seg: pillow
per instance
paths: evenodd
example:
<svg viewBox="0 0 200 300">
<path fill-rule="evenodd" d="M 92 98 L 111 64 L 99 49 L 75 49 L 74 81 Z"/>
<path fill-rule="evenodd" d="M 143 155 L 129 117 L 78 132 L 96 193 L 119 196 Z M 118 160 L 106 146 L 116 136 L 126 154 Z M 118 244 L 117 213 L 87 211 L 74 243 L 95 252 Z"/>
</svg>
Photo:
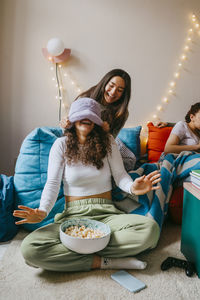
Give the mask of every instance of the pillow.
<svg viewBox="0 0 200 300">
<path fill-rule="evenodd" d="M 138 127 L 129 128 L 125 128 L 121 129 L 117 137 L 127 146 L 128 149 L 132 151 L 135 155 L 137 160 L 140 159 L 140 134 L 142 126 L 136 126 Z"/>
<path fill-rule="evenodd" d="M 161 154 L 164 150 L 165 145 L 168 138 L 170 134 L 173 127 L 168 127 L 158 128 L 153 125 L 151 122 L 147 124 L 149 132 L 148 135 L 147 151 L 148 153 L 148 160 L 150 163 L 157 162 L 159 159 Z"/>
<path fill-rule="evenodd" d="M 22 144 L 19 155 L 17 159 L 15 170 L 14 179 L 15 195 L 16 201 L 16 205 L 24 205 L 33 208 L 39 207 L 41 196 L 47 177 L 47 172 L 49 152 L 53 143 L 58 137 L 62 136 L 62 128 L 43 127 L 41 128 L 37 128 L 30 133 L 25 139 Z M 55 214 L 63 211 L 65 202 L 62 187 L 61 188 L 57 200 L 53 208 L 50 213 L 42 222 L 34 224 L 26 224 L 20 225 L 24 228 L 31 231 L 35 229 L 53 222 Z"/>
</svg>

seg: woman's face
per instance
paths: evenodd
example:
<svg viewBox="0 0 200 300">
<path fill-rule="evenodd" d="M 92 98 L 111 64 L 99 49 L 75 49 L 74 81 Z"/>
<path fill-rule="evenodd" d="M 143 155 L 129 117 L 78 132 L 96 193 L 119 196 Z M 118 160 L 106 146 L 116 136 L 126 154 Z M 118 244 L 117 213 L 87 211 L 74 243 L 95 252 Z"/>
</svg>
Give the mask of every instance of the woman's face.
<svg viewBox="0 0 200 300">
<path fill-rule="evenodd" d="M 105 103 L 106 104 L 111 104 L 119 100 L 121 97 L 124 91 L 125 87 L 125 82 L 123 78 L 119 76 L 114 76 L 116 77 L 112 77 L 105 87 L 104 97 Z"/>
<path fill-rule="evenodd" d="M 200 111 L 198 111 L 195 115 L 191 114 L 190 117 L 192 123 L 194 127 L 195 128 L 199 130 L 200 130 Z"/>
<path fill-rule="evenodd" d="M 78 130 L 78 133 L 85 136 L 89 135 L 91 131 L 92 131 L 94 127 L 94 123 L 88 119 L 85 119 L 75 122 L 75 127 L 77 132 Z"/>
</svg>

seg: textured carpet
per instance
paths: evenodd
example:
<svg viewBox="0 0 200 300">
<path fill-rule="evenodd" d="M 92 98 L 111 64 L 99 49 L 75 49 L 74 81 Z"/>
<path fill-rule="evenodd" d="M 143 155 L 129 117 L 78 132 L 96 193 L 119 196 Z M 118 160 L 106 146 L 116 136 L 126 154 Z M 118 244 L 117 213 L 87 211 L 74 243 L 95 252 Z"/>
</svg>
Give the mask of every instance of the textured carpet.
<svg viewBox="0 0 200 300">
<path fill-rule="evenodd" d="M 163 228 L 160 240 L 157 248 L 147 253 L 143 254 L 137 257 L 148 262 L 148 267 L 142 271 L 131 270 L 130 273 L 147 284 L 147 288 L 139 292 L 134 294 L 125 289 L 111 279 L 110 275 L 116 271 L 114 270 L 105 271 L 101 270 L 97 270 L 89 272 L 73 273 L 61 273 L 45 271 L 29 267 L 25 264 L 20 252 L 20 245 L 23 238 L 27 233 L 21 230 L 10 244 L 3 258 L 2 264 L 0 267 L 0 299 L 13 300 L 39 300 L 44 299 L 53 300 L 57 299 L 62 300 L 66 299 L 79 300 L 87 300 L 121 299 L 126 300 L 130 299 L 151 300 L 177 300 L 189 300 L 195 300 L 200 299 L 200 280 L 196 275 L 191 278 L 187 277 L 184 270 L 176 268 L 172 268 L 164 272 L 160 270 L 160 264 L 167 256 L 173 256 L 183 258 L 180 252 L 180 241 L 181 227 L 168 222 Z"/>
</svg>

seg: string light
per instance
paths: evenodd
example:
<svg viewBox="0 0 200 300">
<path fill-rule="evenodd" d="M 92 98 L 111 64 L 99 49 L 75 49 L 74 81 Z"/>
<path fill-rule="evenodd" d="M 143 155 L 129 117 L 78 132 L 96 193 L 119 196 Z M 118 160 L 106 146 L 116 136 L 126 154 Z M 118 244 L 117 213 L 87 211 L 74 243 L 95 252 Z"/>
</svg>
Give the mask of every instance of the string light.
<svg viewBox="0 0 200 300">
<path fill-rule="evenodd" d="M 171 83 L 170 81 L 170 86 L 173 87 L 177 84 L 173 81 Z"/>
<path fill-rule="evenodd" d="M 187 58 L 185 54 L 182 54 L 181 56 L 181 60 L 185 60 Z"/>
<path fill-rule="evenodd" d="M 157 110 L 160 111 L 162 110 L 162 106 L 160 105 L 161 106 L 157 106 Z"/>
<path fill-rule="evenodd" d="M 164 97 L 163 100 L 164 103 L 168 103 L 168 101 L 169 101 L 167 97 Z"/>
<path fill-rule="evenodd" d="M 181 73 L 177 72 L 175 74 L 174 72 L 174 77 L 177 78 L 179 78 L 180 74 Z"/>
<path fill-rule="evenodd" d="M 199 36 L 200 34 L 200 29 L 199 31 L 200 26 L 200 22 L 198 20 L 197 16 L 194 14 L 192 14 L 192 19 L 191 17 L 192 24 L 194 28 L 189 28 L 189 30 L 187 32 L 186 41 L 185 39 L 186 43 L 183 48 L 188 54 L 190 49 L 191 51 L 191 42 L 193 39 L 193 34 L 196 32 Z M 184 53 L 182 53 L 180 57 L 180 60 L 177 65 L 177 71 L 174 72 L 174 76 L 173 76 L 176 80 L 181 77 L 180 76 L 180 75 L 183 65 L 187 59 L 188 58 L 186 54 Z M 176 81 L 170 81 L 169 84 L 170 88 L 167 92 L 168 96 L 170 97 L 174 95 L 175 95 Z M 161 101 L 165 104 L 169 104 L 169 98 L 166 96 L 164 96 Z M 162 105 L 157 105 L 156 109 L 158 113 L 162 112 L 164 110 L 163 109 Z M 155 120 L 156 118 L 158 121 L 159 117 L 157 114 L 152 114 L 152 118 Z M 189 47 L 187 43 L 190 43 L 190 47 Z"/>
</svg>

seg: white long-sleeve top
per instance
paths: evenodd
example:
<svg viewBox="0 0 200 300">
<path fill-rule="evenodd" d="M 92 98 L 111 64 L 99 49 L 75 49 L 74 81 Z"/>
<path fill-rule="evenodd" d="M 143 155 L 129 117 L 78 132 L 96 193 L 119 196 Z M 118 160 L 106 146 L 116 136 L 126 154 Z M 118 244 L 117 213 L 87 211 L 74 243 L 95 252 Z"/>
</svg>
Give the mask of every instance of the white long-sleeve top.
<svg viewBox="0 0 200 300">
<path fill-rule="evenodd" d="M 65 153 L 66 151 L 66 137 L 58 138 L 54 143 L 50 151 L 49 158 L 47 176 L 47 181 L 44 187 L 42 194 L 39 208 L 49 214 L 57 199 L 62 179 L 63 183 L 64 195 L 69 196 L 88 196 L 103 193 L 112 190 L 111 174 L 112 175 L 117 185 L 125 192 L 131 193 L 131 187 L 133 183 L 132 179 L 125 170 L 121 156 L 114 138 L 110 135 L 111 141 L 112 152 L 106 156 L 103 160 L 104 165 L 101 169 L 97 169 L 94 165 L 83 165 L 81 162 L 68 165 Z"/>
</svg>

